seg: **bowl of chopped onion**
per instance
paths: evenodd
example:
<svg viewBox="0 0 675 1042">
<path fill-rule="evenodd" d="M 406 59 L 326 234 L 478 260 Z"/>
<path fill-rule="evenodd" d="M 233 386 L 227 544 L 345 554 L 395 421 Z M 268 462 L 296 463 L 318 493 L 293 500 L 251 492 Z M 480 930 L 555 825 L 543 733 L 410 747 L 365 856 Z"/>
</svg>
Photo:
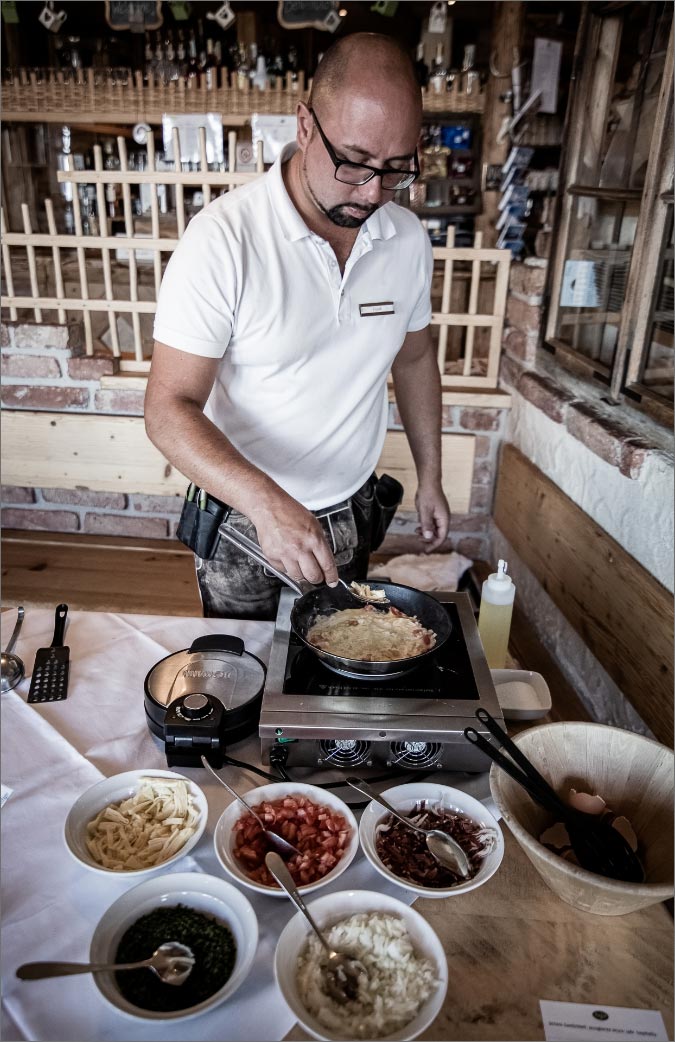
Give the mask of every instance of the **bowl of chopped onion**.
<svg viewBox="0 0 675 1042">
<path fill-rule="evenodd" d="M 166 867 L 183 857 L 196 846 L 206 827 L 208 805 L 203 791 L 188 778 L 171 771 L 148 769 L 130 771 L 104 779 L 85 791 L 71 807 L 64 826 L 65 844 L 72 857 L 87 869 L 104 874 L 114 873 L 140 877 Z"/>
<path fill-rule="evenodd" d="M 337 1003 L 324 989 L 322 975 L 323 953 L 305 918 L 298 912 L 281 932 L 275 954 L 275 976 L 283 997 L 302 1027 L 317 1040 L 365 1039 L 386 1042 L 404 1042 L 415 1038 L 432 1024 L 441 1010 L 448 986 L 448 962 L 442 943 L 428 922 L 413 908 L 386 894 L 369 891 L 351 890 L 321 895 L 308 902 L 310 912 L 332 947 L 353 954 L 367 971 L 360 977 L 357 994 L 345 1002 Z M 428 1037 L 438 1038 L 447 1037 L 440 1032 Z"/>
<path fill-rule="evenodd" d="M 299 890 L 309 893 L 336 879 L 351 863 L 359 847 L 357 822 L 349 807 L 329 790 L 303 783 L 280 782 L 261 786 L 246 793 L 243 798 L 265 822 L 268 829 L 279 834 L 298 848 L 299 853 L 287 860 L 287 866 Z M 273 896 L 287 897 L 267 870 L 264 859 L 269 847 L 255 818 L 234 801 L 225 810 L 217 823 L 214 834 L 215 852 L 224 870 L 236 881 L 256 891 Z"/>
<path fill-rule="evenodd" d="M 373 800 L 364 811 L 360 825 L 360 841 L 366 857 L 381 875 L 410 891 L 428 898 L 441 898 L 463 894 L 485 883 L 498 869 L 504 854 L 503 836 L 497 821 L 484 804 L 461 790 L 430 781 L 402 784 L 381 793 L 394 809 L 421 829 L 440 829 L 454 838 L 463 849 L 469 862 L 469 878 L 464 879 L 457 873 L 439 864 L 427 848 L 424 836 L 400 822 Z"/>
</svg>

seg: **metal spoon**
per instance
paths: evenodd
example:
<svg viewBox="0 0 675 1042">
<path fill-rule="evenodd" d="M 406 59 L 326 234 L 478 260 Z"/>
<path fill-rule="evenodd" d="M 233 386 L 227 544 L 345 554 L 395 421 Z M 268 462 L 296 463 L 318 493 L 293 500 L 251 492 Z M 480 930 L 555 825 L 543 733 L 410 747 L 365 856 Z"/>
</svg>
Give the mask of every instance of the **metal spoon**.
<svg viewBox="0 0 675 1042">
<path fill-rule="evenodd" d="M 424 829 L 414 824 L 393 807 L 379 794 L 361 779 L 354 777 L 346 777 L 346 782 L 358 791 L 364 794 L 387 810 L 396 818 L 411 829 L 424 835 L 427 847 L 434 858 L 441 864 L 465 878 L 469 878 L 470 872 L 470 865 L 466 854 L 458 842 L 446 833 L 438 829 Z"/>
<path fill-rule="evenodd" d="M 385 597 L 366 596 L 354 589 L 354 585 L 370 588 L 368 583 L 361 583 L 349 584 L 344 580 L 338 577 L 338 583 L 344 587 L 351 596 L 361 603 L 370 604 L 377 608 L 381 606 L 384 607 L 390 603 L 389 599 Z M 375 593 L 384 591 L 372 591 Z"/>
<path fill-rule="evenodd" d="M 361 962 L 352 956 L 332 949 L 319 929 L 299 894 L 291 875 L 284 863 L 274 852 L 269 852 L 265 858 L 267 868 L 307 920 L 324 948 L 326 959 L 322 966 L 322 972 L 327 994 L 340 1003 L 354 1001 L 358 996 L 361 977 L 367 977 L 367 971 Z"/>
<path fill-rule="evenodd" d="M 166 942 L 159 946 L 149 959 L 123 964 L 75 963 L 51 961 L 26 963 L 18 967 L 15 974 L 20 980 L 31 980 L 93 972 L 130 970 L 147 967 L 152 970 L 162 982 L 175 986 L 182 985 L 190 974 L 196 961 L 190 948 L 178 942 Z"/>
<path fill-rule="evenodd" d="M 299 850 L 283 837 L 268 829 L 260 817 L 232 787 L 220 777 L 207 760 L 202 754 L 201 759 L 203 766 L 207 768 L 220 784 L 224 786 L 230 794 L 234 796 L 258 822 L 271 848 L 287 860 L 293 855 L 300 854 Z"/>
<path fill-rule="evenodd" d="M 23 662 L 18 656 L 11 653 L 19 634 L 24 617 L 24 609 L 21 605 L 17 611 L 17 620 L 9 642 L 6 649 L 0 656 L 0 689 L 3 693 L 12 689 L 18 685 L 25 675 L 25 667 Z"/>
</svg>

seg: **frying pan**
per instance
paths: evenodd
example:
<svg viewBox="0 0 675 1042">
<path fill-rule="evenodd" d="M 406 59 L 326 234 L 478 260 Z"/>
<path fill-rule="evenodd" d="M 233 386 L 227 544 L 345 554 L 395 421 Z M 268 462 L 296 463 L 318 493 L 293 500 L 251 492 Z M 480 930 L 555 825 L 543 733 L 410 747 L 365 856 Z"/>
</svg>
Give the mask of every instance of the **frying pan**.
<svg viewBox="0 0 675 1042">
<path fill-rule="evenodd" d="M 450 636 L 452 626 L 448 615 L 440 602 L 431 596 L 407 586 L 389 583 L 377 583 L 377 589 L 382 589 L 390 602 L 389 607 L 396 607 L 407 615 L 414 615 L 423 626 L 437 634 L 434 647 L 414 656 L 397 660 L 371 661 L 345 658 L 315 647 L 307 640 L 307 633 L 318 617 L 332 612 L 355 607 L 356 599 L 343 587 L 314 586 L 308 583 L 300 584 L 270 564 L 259 545 L 238 531 L 221 524 L 219 531 L 221 535 L 270 571 L 299 595 L 291 612 L 291 625 L 296 635 L 309 650 L 329 668 L 341 674 L 362 679 L 394 678 L 412 670 L 430 655 L 434 655 Z"/>
</svg>

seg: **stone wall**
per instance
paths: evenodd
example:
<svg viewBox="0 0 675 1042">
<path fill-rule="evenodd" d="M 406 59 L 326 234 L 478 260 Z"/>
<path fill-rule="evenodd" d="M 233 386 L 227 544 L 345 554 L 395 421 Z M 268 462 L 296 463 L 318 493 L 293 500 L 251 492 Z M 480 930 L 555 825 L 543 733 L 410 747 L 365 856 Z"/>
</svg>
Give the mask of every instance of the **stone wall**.
<svg viewBox="0 0 675 1042">
<path fill-rule="evenodd" d="M 673 590 L 673 447 L 671 434 L 628 408 L 616 408 L 603 401 L 603 392 L 559 371 L 536 350 L 543 316 L 543 294 L 547 262 L 535 259 L 512 266 L 500 385 L 511 392 L 513 402 L 505 437 L 514 445 L 668 589 Z M 644 733 L 650 733 L 622 693 L 493 523 L 491 527 L 492 561 L 506 557 L 517 588 L 517 597 L 538 635 L 594 715 L 600 721 Z"/>
<path fill-rule="evenodd" d="M 10 322 L 0 326 L 0 343 L 2 347 L 2 408 L 142 416 L 144 391 L 124 388 L 125 378 L 117 373 L 117 362 L 106 352 L 87 357 L 84 353 L 80 327 Z M 74 490 L 3 486 L 2 491 L 2 528 L 22 529 L 166 539 L 173 538 L 182 503 L 180 496 L 147 496 L 123 493 L 102 493 L 85 489 Z M 446 550 L 455 549 L 472 559 L 489 557 L 489 520 L 492 507 L 499 444 L 504 435 L 508 409 L 466 408 L 459 405 L 444 405 L 442 423 L 444 432 L 476 436 L 475 464 L 469 512 L 453 516 Z M 418 521 L 413 513 L 398 513 L 381 551 L 388 553 L 420 552 L 423 545 L 416 532 Z M 391 404 L 389 429 L 402 429 L 396 406 Z"/>
</svg>

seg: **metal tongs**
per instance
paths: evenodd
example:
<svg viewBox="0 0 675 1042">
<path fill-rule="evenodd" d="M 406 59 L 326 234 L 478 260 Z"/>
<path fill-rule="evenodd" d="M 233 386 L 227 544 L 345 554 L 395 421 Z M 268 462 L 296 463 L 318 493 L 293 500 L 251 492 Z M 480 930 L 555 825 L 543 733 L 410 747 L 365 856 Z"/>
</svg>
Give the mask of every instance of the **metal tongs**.
<svg viewBox="0 0 675 1042">
<path fill-rule="evenodd" d="M 479 708 L 475 714 L 512 758 L 505 756 L 472 727 L 464 729 L 464 737 L 477 746 L 495 763 L 528 792 L 534 801 L 552 814 L 566 826 L 572 848 L 581 866 L 589 871 L 622 881 L 640 883 L 645 881 L 645 873 L 640 860 L 622 835 L 607 820 L 576 810 L 564 802 L 497 722 L 485 709 Z"/>
<path fill-rule="evenodd" d="M 249 538 L 239 531 L 228 526 L 225 520 L 219 527 L 219 535 L 224 538 L 243 551 L 252 559 L 265 568 L 301 596 L 319 587 L 321 584 L 316 585 L 304 580 L 295 580 L 270 563 L 259 544 Z M 338 583 L 342 585 L 350 596 L 360 604 L 371 603 L 376 607 L 380 607 L 387 611 L 386 607 L 390 602 L 386 597 L 383 599 L 378 597 L 370 598 L 355 591 L 343 580 L 338 577 Z"/>
</svg>

